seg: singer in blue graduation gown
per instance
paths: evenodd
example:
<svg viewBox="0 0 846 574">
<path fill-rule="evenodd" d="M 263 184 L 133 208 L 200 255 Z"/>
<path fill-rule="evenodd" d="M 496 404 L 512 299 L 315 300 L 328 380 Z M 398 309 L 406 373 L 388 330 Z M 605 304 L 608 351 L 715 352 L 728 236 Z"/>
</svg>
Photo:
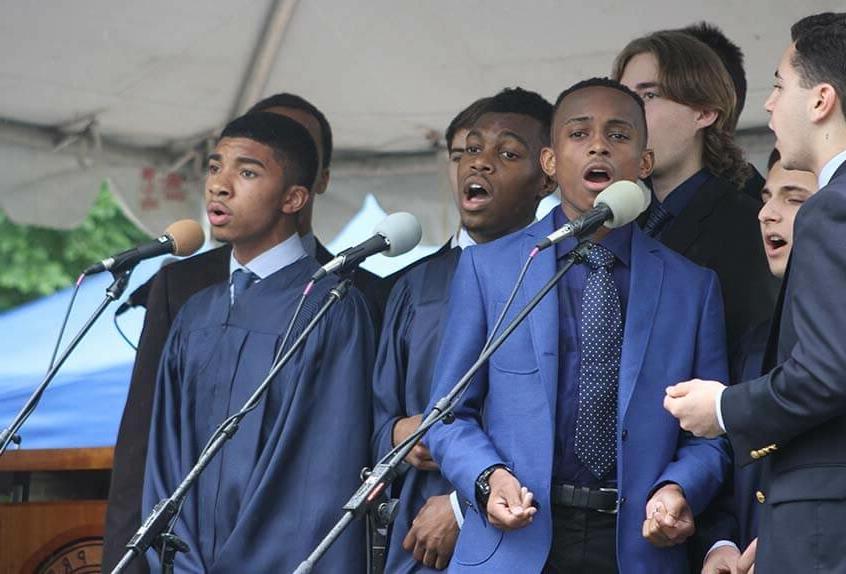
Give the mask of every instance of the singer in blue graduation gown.
<svg viewBox="0 0 846 574">
<path fill-rule="evenodd" d="M 302 349 L 274 380 L 266 397 L 242 422 L 238 431 L 206 469 L 185 501 L 174 532 L 190 545 L 190 553 L 179 555 L 176 563 L 178 572 L 292 572 L 340 517 L 342 505 L 359 484 L 359 472 L 368 462 L 370 358 L 374 349 L 374 338 L 366 303 L 354 289 L 323 318 Z M 160 369 L 145 480 L 144 516 L 158 500 L 168 497 L 191 468 L 216 425 L 240 408 L 269 370 L 304 286 L 319 264 L 307 256 L 250 287 L 230 308 L 229 283 L 220 283 L 199 293 L 186 304 L 174 324 Z M 360 522 L 353 523 L 318 565 L 317 572 L 363 572 L 365 544 Z M 332 275 L 314 288 L 292 333 L 291 342 L 314 315 L 334 282 Z"/>
<path fill-rule="evenodd" d="M 461 248 L 447 245 L 425 261 L 418 264 L 398 281 L 391 293 L 386 310 L 377 359 L 374 383 L 374 449 L 376 457 L 382 457 L 393 447 L 392 436 L 395 423 L 401 418 L 424 411 L 430 399 L 430 383 L 442 338 L 451 281 L 461 253 Z M 421 508 L 430 497 L 447 494 L 455 489 L 438 472 L 424 471 L 411 467 L 391 491 L 399 498 L 399 511 L 393 523 L 385 571 L 390 573 L 409 572 L 422 568 L 401 546 L 412 522 Z"/>
<path fill-rule="evenodd" d="M 209 160 L 205 189 L 207 213 L 214 237 L 233 246 L 230 268 L 241 279 L 243 267 L 255 277 L 243 291 L 241 281 L 221 282 L 197 293 L 183 306 L 172 326 L 159 369 L 147 459 L 142 507 L 146 517 L 156 502 L 169 496 L 193 466 L 217 425 L 241 408 L 268 373 L 306 284 L 319 265 L 306 255 L 296 231 L 296 217 L 307 202 L 317 166 L 317 150 L 307 130 L 292 119 L 268 113 L 252 113 L 233 120 L 223 131 Z M 191 551 L 177 556 L 177 572 L 291 572 L 303 561 L 342 514 L 342 505 L 359 484 L 359 471 L 367 463 L 371 428 L 370 383 L 375 338 L 367 305 L 354 288 L 330 310 L 272 382 L 268 393 L 242 421 L 236 434 L 211 461 L 188 494 L 175 524 L 175 533 L 187 543 Z M 363 529 L 356 523 L 341 537 L 320 562 L 315 572 L 362 572 L 365 562 Z M 293 342 L 321 307 L 336 277 L 321 280 L 306 300 L 286 346 Z M 154 551 L 147 554 L 154 570 L 160 569 Z"/>
</svg>

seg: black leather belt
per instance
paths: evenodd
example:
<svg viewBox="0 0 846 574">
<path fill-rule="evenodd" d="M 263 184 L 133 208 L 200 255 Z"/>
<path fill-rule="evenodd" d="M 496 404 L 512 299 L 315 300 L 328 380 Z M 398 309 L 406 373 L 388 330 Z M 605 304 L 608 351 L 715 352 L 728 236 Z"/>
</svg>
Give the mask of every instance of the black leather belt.
<svg viewBox="0 0 846 574">
<path fill-rule="evenodd" d="M 604 513 L 616 514 L 618 507 L 618 490 L 614 488 L 600 488 L 596 489 L 566 484 L 554 484 L 551 488 L 551 501 L 553 505 L 557 505 L 578 508 L 589 509 Z"/>
</svg>

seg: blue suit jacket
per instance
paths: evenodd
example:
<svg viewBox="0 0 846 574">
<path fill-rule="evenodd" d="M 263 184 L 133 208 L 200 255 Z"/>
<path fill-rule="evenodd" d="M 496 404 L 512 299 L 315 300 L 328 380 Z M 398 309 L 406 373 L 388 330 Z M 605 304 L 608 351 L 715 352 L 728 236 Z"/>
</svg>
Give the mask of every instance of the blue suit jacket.
<svg viewBox="0 0 846 574">
<path fill-rule="evenodd" d="M 667 480 L 681 485 L 694 514 L 698 514 L 720 488 L 729 463 L 724 441 L 699 440 L 681 431 L 675 419 L 662 408 L 666 386 L 695 377 L 721 379 L 727 375 L 723 314 L 719 286 L 714 273 L 696 266 L 634 228 L 632 238 L 630 282 L 619 383 L 618 480 L 621 504 L 618 519 L 618 559 L 621 572 L 682 572 L 688 564 L 684 545 L 662 550 L 651 546 L 641 535 L 646 503 L 654 488 Z M 552 532 L 549 494 L 552 470 L 558 377 L 558 299 L 553 289 L 482 369 L 456 409 L 456 420 L 450 425 L 437 424 L 428 435 L 429 446 L 443 473 L 472 507 L 467 513 L 449 572 L 540 572 L 550 551 Z M 526 257 L 540 239 L 553 231 L 552 213 L 535 225 L 500 240 L 464 251 L 452 285 L 447 331 L 450 343 L 442 345 L 435 374 L 433 397 L 443 396 L 475 360 L 508 296 Z M 482 469 L 504 462 L 535 495 L 540 509 L 532 525 L 506 534 L 487 523 L 484 513 L 476 510 L 474 483 Z M 557 271 L 553 248 L 536 257 L 518 294 L 510 319 Z"/>
</svg>

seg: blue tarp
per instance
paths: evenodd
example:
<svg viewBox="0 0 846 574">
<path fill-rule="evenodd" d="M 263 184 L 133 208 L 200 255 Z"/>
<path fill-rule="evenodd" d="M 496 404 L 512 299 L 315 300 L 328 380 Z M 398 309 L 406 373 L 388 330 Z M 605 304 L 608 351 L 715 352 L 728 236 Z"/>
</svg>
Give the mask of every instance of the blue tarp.
<svg viewBox="0 0 846 574">
<path fill-rule="evenodd" d="M 135 352 L 119 335 L 111 321 L 117 304 L 112 303 L 75 350 L 46 391 L 37 408 L 21 429 L 22 449 L 113 446 L 125 400 Z M 7 427 L 46 374 L 53 346 L 72 291 L 68 288 L 0 314 L 0 329 L 6 343 L 0 349 L 0 426 Z M 105 297 L 105 289 L 111 283 L 109 274 L 87 278 L 82 285 L 66 330 L 63 347 L 68 343 Z M 136 342 L 143 322 L 143 311 L 129 311 L 118 319 L 130 339 Z M 155 260 L 143 263 L 134 271 L 126 295 L 157 271 L 159 262 Z"/>
</svg>

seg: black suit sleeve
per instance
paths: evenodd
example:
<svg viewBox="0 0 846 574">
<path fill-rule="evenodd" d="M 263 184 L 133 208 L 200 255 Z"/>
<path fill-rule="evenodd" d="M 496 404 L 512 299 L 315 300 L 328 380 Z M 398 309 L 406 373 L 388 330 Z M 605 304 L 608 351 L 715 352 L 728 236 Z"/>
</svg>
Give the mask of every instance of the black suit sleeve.
<svg viewBox="0 0 846 574">
<path fill-rule="evenodd" d="M 810 199 L 797 216 L 794 228 L 794 244 L 785 304 L 790 306 L 782 320 L 781 332 L 788 328 L 795 333 L 795 344 L 782 355 L 785 359 L 767 375 L 747 383 L 730 387 L 723 394 L 721 404 L 724 422 L 741 464 L 752 462 L 751 451 L 770 444 L 782 444 L 836 417 L 846 415 L 846 346 L 842 340 L 846 329 L 846 305 L 843 301 L 843 290 L 846 285 L 846 250 L 843 246 L 843 232 L 846 227 L 846 188 L 829 186 Z"/>
</svg>

